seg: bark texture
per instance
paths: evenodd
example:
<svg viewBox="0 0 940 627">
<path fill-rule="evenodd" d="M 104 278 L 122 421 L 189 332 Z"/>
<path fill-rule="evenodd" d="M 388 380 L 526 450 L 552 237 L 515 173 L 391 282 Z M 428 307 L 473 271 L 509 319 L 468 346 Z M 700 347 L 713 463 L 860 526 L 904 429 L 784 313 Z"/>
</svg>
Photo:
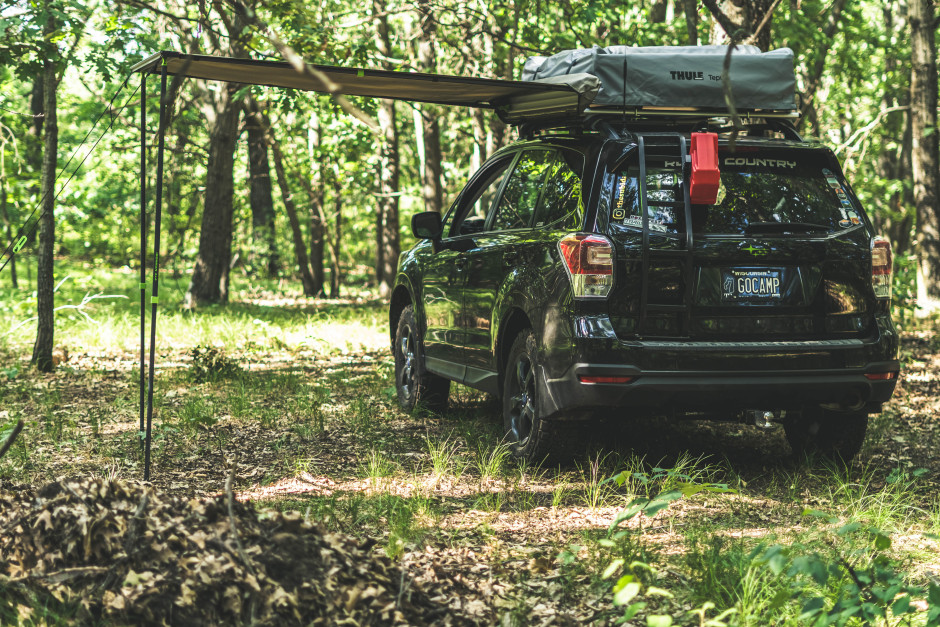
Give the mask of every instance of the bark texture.
<svg viewBox="0 0 940 627">
<path fill-rule="evenodd" d="M 233 171 L 239 117 L 241 109 L 240 103 L 232 97 L 237 87 L 227 83 L 220 96 L 223 105 L 210 129 L 209 155 L 207 165 L 206 193 L 199 242 L 199 251 L 186 298 L 186 305 L 192 307 L 202 304 L 217 303 L 228 303 L 228 284 L 231 259 L 234 184 Z"/>
<path fill-rule="evenodd" d="M 426 104 L 420 109 L 424 159 L 424 166 L 422 170 L 422 194 L 426 210 L 441 213 L 443 206 L 443 160 L 440 137 L 439 109 Z M 420 20 L 417 56 L 419 67 L 423 72 L 432 73 L 436 72 L 436 25 L 429 0 L 420 0 L 417 5 Z"/>
<path fill-rule="evenodd" d="M 938 149 L 937 118 L 938 88 L 935 35 L 935 15 L 933 2 L 929 0 L 912 0 L 909 6 L 909 20 L 911 28 L 912 46 L 911 108 L 913 144 L 912 159 L 913 191 L 916 208 L 918 263 L 918 301 L 928 310 L 935 309 L 940 299 L 940 214 L 938 184 Z"/>
<path fill-rule="evenodd" d="M 44 137 L 40 188 L 41 194 L 37 275 L 37 333 L 31 360 L 41 372 L 51 372 L 54 368 L 52 355 L 54 343 L 54 260 L 55 228 L 54 213 L 58 134 L 56 93 L 57 87 L 56 64 L 52 58 L 45 58 L 43 65 L 43 129 Z M 55 20 L 46 2 L 47 21 L 44 27 L 44 38 L 49 41 L 56 29 Z"/>
<path fill-rule="evenodd" d="M 279 262 L 276 243 L 275 216 L 272 192 L 272 185 L 268 155 L 268 148 L 265 138 L 265 128 L 269 127 L 266 118 L 254 97 L 249 97 L 246 102 L 245 113 L 245 121 L 248 143 L 248 161 L 250 185 L 249 199 L 252 216 L 252 258 L 259 257 L 268 277 L 277 277 Z"/>
</svg>

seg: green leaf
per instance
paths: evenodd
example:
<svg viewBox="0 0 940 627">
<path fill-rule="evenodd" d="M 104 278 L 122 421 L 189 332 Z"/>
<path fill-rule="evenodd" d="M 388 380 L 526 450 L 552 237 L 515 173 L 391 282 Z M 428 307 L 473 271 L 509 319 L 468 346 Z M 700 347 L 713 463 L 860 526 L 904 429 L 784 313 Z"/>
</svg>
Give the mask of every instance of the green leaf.
<svg viewBox="0 0 940 627">
<path fill-rule="evenodd" d="M 891 610 L 895 617 L 896 616 L 910 612 L 911 612 L 911 597 L 908 595 L 904 595 L 897 599 L 893 604 Z"/>
<path fill-rule="evenodd" d="M 632 604 L 627 607 L 622 618 L 623 623 L 624 622 L 628 621 L 634 617 L 640 610 L 644 609 L 648 605 L 644 602 L 637 602 Z"/>
<path fill-rule="evenodd" d="M 624 559 L 623 558 L 616 559 L 607 567 L 602 575 L 602 579 L 607 579 L 616 573 L 617 571 L 621 569 L 624 563 Z"/>
<path fill-rule="evenodd" d="M 637 582 L 629 582 L 614 594 L 614 603 L 617 605 L 627 605 L 640 592 L 641 584 Z"/>
<path fill-rule="evenodd" d="M 878 532 L 875 536 L 875 548 L 878 550 L 886 550 L 890 548 L 892 543 L 891 538 L 886 535 Z"/>
<path fill-rule="evenodd" d="M 842 536 L 852 533 L 858 530 L 861 526 L 861 524 L 857 522 L 851 522 L 841 527 L 836 531 L 837 535 Z"/>
<path fill-rule="evenodd" d="M 662 596 L 668 598 L 672 598 L 675 596 L 667 590 L 653 586 L 648 586 L 645 593 L 646 596 L 656 595 L 657 596 Z"/>
<path fill-rule="evenodd" d="M 824 607 L 824 597 L 810 597 L 803 605 L 800 617 L 800 620 L 813 617 L 822 611 Z"/>
<path fill-rule="evenodd" d="M 789 601 L 793 594 L 788 589 L 781 589 L 775 594 L 770 603 L 768 610 L 772 612 L 784 606 Z"/>
<path fill-rule="evenodd" d="M 668 615 L 652 615 L 647 617 L 647 627 L 669 627 L 673 624 L 672 617 Z"/>
</svg>

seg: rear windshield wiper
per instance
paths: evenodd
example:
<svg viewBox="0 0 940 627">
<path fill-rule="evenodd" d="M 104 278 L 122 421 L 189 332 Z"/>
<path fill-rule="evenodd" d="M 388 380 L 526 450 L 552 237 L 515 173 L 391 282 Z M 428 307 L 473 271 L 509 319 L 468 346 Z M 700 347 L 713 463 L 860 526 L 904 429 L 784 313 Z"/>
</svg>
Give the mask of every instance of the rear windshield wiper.
<svg viewBox="0 0 940 627">
<path fill-rule="evenodd" d="M 746 233 L 753 233 L 757 232 L 764 233 L 778 233 L 795 232 L 802 233 L 829 232 L 832 230 L 830 226 L 818 224 L 799 222 L 751 222 L 744 229 Z"/>
</svg>

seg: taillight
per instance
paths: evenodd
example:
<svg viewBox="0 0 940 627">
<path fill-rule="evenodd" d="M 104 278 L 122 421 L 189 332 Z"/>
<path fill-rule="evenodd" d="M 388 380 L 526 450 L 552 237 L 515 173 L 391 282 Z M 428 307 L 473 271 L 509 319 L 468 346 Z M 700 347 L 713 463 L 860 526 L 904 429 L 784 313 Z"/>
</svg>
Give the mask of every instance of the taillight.
<svg viewBox="0 0 940 627">
<path fill-rule="evenodd" d="M 611 242 L 605 236 L 578 233 L 567 235 L 559 241 L 558 246 L 569 276 L 575 298 L 583 299 L 607 297 L 613 284 L 613 250 Z"/>
<path fill-rule="evenodd" d="M 892 286 L 893 256 L 890 242 L 886 239 L 881 237 L 877 237 L 872 240 L 871 248 L 872 260 L 872 285 L 876 298 L 890 299 L 892 295 Z"/>
</svg>

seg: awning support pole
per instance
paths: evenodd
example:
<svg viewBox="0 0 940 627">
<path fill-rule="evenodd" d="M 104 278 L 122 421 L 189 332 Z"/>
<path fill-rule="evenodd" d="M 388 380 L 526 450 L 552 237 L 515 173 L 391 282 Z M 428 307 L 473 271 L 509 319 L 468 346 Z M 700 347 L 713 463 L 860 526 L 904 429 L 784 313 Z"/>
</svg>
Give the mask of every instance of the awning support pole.
<svg viewBox="0 0 940 627">
<path fill-rule="evenodd" d="M 158 283 L 160 259 L 160 241 L 163 179 L 164 147 L 165 132 L 167 123 L 167 66 L 165 58 L 161 70 L 160 108 L 158 136 L 157 165 L 155 178 L 156 190 L 154 232 L 154 263 L 151 302 L 151 318 L 150 351 L 145 446 L 145 461 L 144 480 L 149 481 L 150 477 L 151 437 L 153 406 L 153 391 L 155 356 L 157 308 L 159 300 L 158 295 Z"/>
<path fill-rule="evenodd" d="M 146 393 L 145 362 L 146 298 L 146 286 L 147 232 L 149 224 L 147 217 L 146 158 L 146 73 L 141 73 L 140 126 L 140 239 L 140 336 L 139 417 L 139 428 L 138 435 L 139 445 L 142 449 L 144 445 L 143 435 L 145 428 L 145 405 Z"/>
</svg>

